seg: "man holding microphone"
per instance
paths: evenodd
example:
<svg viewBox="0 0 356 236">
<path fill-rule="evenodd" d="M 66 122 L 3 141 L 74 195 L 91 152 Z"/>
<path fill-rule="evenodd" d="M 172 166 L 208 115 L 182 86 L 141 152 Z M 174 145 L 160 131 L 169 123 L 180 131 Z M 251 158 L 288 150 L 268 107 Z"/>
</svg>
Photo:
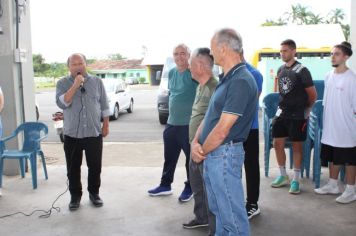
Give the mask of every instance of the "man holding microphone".
<svg viewBox="0 0 356 236">
<path fill-rule="evenodd" d="M 67 166 L 67 175 L 69 182 L 69 189 L 71 196 L 71 200 L 68 207 L 71 211 L 79 209 L 82 194 L 81 173 L 81 168 L 83 153 L 85 151 L 86 160 L 88 168 L 88 186 L 89 198 L 95 207 L 101 207 L 103 202 L 99 195 L 99 190 L 101 182 L 100 178 L 102 162 L 102 157 L 103 137 L 107 136 L 109 132 L 109 108 L 107 96 L 101 79 L 87 74 L 86 67 L 86 59 L 84 55 L 76 53 L 68 57 L 67 64 L 70 74 L 58 81 L 56 88 L 56 102 L 59 108 L 63 109 L 64 119 L 64 148 Z M 101 126 L 101 119 L 103 119 L 103 123 Z"/>
</svg>

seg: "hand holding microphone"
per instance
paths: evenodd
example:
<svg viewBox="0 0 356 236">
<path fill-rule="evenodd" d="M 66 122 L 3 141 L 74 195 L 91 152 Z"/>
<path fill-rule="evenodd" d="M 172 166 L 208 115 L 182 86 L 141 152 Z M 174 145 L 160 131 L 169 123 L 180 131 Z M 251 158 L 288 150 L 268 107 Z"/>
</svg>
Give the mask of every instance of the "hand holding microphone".
<svg viewBox="0 0 356 236">
<path fill-rule="evenodd" d="M 75 76 L 75 81 L 78 85 L 79 82 L 79 87 L 81 92 L 84 93 L 85 91 L 84 85 L 85 77 L 81 74 L 82 73 L 78 71 L 76 77 Z"/>
</svg>

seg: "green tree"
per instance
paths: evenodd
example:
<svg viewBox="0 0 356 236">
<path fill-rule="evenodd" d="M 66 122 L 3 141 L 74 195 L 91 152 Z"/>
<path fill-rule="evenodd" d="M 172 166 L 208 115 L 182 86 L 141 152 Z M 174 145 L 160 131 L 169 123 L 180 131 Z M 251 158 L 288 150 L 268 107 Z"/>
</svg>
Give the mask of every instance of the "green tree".
<svg viewBox="0 0 356 236">
<path fill-rule="evenodd" d="M 298 5 L 292 5 L 291 8 L 291 12 L 287 13 L 289 16 L 288 20 L 299 25 L 302 24 L 307 24 L 308 22 L 308 20 L 311 14 L 311 12 L 309 11 L 307 6 L 303 6 L 300 4 L 296 4 Z"/>
<path fill-rule="evenodd" d="M 315 15 L 314 13 L 310 13 L 308 21 L 308 24 L 322 24 L 324 23 L 324 19 L 321 15 L 320 17 L 320 14 Z"/>
<path fill-rule="evenodd" d="M 341 24 L 341 26 L 343 30 L 344 35 L 346 40 L 349 40 L 350 34 L 350 25 L 348 24 Z"/>
<path fill-rule="evenodd" d="M 329 17 L 329 19 L 327 21 L 328 23 L 333 24 L 341 24 L 341 23 L 344 19 L 345 18 L 345 14 L 343 10 L 338 8 L 331 10 L 328 15 Z"/>
<path fill-rule="evenodd" d="M 291 12 L 286 12 L 276 21 L 272 19 L 269 19 L 262 23 L 262 26 L 283 25 L 287 25 L 288 23 L 292 23 L 300 25 L 303 24 L 340 24 L 342 28 L 346 40 L 348 40 L 350 35 L 350 24 L 344 24 L 343 22 L 345 19 L 345 14 L 343 10 L 338 8 L 332 10 L 328 13 L 326 17 L 321 16 L 320 14 L 316 14 L 309 10 L 307 6 L 303 6 L 300 4 L 295 5 L 291 5 Z"/>
<path fill-rule="evenodd" d="M 113 60 L 122 60 L 127 58 L 125 57 L 124 57 L 119 53 L 115 53 L 117 54 L 110 54 L 108 55 L 108 59 Z"/>
<path fill-rule="evenodd" d="M 94 63 L 98 60 L 95 59 L 87 59 L 86 61 L 88 66 L 89 65 Z"/>
<path fill-rule="evenodd" d="M 330 17 L 327 19 L 327 23 L 334 24 L 340 24 L 342 28 L 344 35 L 347 41 L 349 39 L 350 33 L 350 26 L 349 24 L 345 24 L 341 23 L 343 22 L 345 18 L 345 14 L 343 10 L 338 8 L 337 8 L 330 11 L 327 16 Z"/>
<path fill-rule="evenodd" d="M 66 63 L 59 63 L 55 62 L 50 64 L 50 71 L 49 69 L 46 73 L 46 76 L 49 77 L 58 78 L 66 76 L 68 73 L 68 69 Z"/>
<path fill-rule="evenodd" d="M 46 63 L 45 64 L 45 60 L 41 54 L 33 54 L 33 67 L 35 76 L 44 76 L 45 72 L 50 69 L 50 65 Z"/>
</svg>

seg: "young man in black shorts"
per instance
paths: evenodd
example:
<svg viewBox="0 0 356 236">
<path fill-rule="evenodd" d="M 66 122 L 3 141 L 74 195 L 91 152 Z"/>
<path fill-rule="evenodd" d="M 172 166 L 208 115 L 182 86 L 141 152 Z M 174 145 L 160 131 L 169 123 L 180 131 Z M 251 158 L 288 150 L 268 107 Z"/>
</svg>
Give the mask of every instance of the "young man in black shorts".
<svg viewBox="0 0 356 236">
<path fill-rule="evenodd" d="M 331 61 L 334 68 L 325 78 L 325 89 L 323 103 L 324 107 L 323 130 L 321 141 L 322 145 L 321 150 L 321 160 L 328 163 L 329 167 L 329 179 L 327 184 L 315 190 L 316 194 L 339 194 L 340 190 L 338 184 L 338 177 L 341 166 L 346 166 L 346 184 L 345 189 L 341 196 L 334 199 L 339 203 L 350 203 L 356 200 L 355 187 L 356 165 L 356 75 L 352 70 L 347 67 L 346 62 L 352 55 L 352 48 L 350 43 L 346 42 L 342 42 L 341 44 L 335 45 L 331 52 Z"/>
<path fill-rule="evenodd" d="M 296 50 L 296 43 L 290 39 L 282 41 L 280 51 L 281 59 L 286 63 L 278 69 L 277 75 L 280 97 L 279 106 L 274 119 L 272 129 L 272 133 L 274 140 L 274 146 L 280 171 L 280 175 L 272 182 L 271 186 L 277 188 L 282 187 L 289 184 L 289 178 L 286 172 L 286 155 L 284 150 L 286 138 L 292 141 L 294 170 L 294 175 L 290 185 L 289 193 L 294 194 L 300 193 L 300 187 L 299 183 L 302 161 L 302 146 L 306 138 L 307 126 L 307 120 L 312 106 L 316 100 L 317 94 L 309 70 L 300 63 L 295 60 Z"/>
</svg>

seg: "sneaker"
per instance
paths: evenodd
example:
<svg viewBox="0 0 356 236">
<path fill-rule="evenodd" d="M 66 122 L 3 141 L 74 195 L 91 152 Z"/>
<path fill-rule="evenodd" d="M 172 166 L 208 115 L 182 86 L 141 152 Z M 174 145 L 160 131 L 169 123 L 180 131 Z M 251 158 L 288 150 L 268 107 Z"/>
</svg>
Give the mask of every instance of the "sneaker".
<svg viewBox="0 0 356 236">
<path fill-rule="evenodd" d="M 190 229 L 202 227 L 207 227 L 208 225 L 208 223 L 201 223 L 199 222 L 195 219 L 191 220 L 191 221 L 187 223 L 183 223 L 183 228 Z"/>
<path fill-rule="evenodd" d="M 1 187 L 0 189 L 0 198 L 2 196 Z"/>
<path fill-rule="evenodd" d="M 171 195 L 173 193 L 170 186 L 159 186 L 153 189 L 149 190 L 148 191 L 149 195 L 152 196 L 160 196 Z"/>
<path fill-rule="evenodd" d="M 254 204 L 246 203 L 246 208 L 248 219 L 250 219 L 257 215 L 259 215 L 261 211 L 260 210 L 257 204 Z"/>
<path fill-rule="evenodd" d="M 294 180 L 292 181 L 291 182 L 289 192 L 289 193 L 294 194 L 299 194 L 300 192 L 300 186 L 298 181 Z"/>
<path fill-rule="evenodd" d="M 320 188 L 316 189 L 314 189 L 314 191 L 315 193 L 324 195 L 325 194 L 339 194 L 340 192 L 339 188 L 336 184 L 336 186 L 334 186 L 328 182 L 327 184 Z"/>
<path fill-rule="evenodd" d="M 193 198 L 193 194 L 190 186 L 191 185 L 185 184 L 185 187 L 178 199 L 181 202 L 187 202 Z"/>
<path fill-rule="evenodd" d="M 344 191 L 341 196 L 340 196 L 335 200 L 339 203 L 341 203 L 345 204 L 350 203 L 356 200 L 356 195 L 354 191 Z"/>
<path fill-rule="evenodd" d="M 272 182 L 271 187 L 277 188 L 282 187 L 289 184 L 289 177 L 287 176 L 279 176 Z"/>
</svg>

